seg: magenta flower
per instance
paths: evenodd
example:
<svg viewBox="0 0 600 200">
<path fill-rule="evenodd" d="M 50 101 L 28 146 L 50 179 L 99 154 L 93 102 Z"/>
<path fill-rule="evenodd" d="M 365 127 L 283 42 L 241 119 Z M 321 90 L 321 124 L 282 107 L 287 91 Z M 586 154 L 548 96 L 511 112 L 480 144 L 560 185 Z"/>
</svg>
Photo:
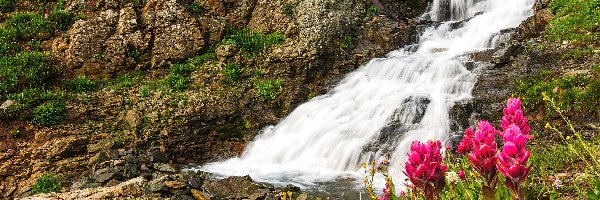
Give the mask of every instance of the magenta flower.
<svg viewBox="0 0 600 200">
<path fill-rule="evenodd" d="M 425 197 L 435 197 L 443 188 L 445 184 L 445 174 L 447 170 L 447 166 L 442 166 L 442 159 L 440 151 L 442 146 L 440 141 L 429 141 L 425 144 L 415 140 L 411 145 L 408 155 L 408 161 L 406 161 L 404 174 L 408 177 L 412 184 L 414 191 L 419 191 L 424 193 Z"/>
<path fill-rule="evenodd" d="M 527 139 L 532 139 L 532 137 L 528 134 L 530 130 L 530 127 L 527 122 L 527 118 L 523 115 L 523 112 L 521 108 L 521 103 L 520 99 L 516 98 L 509 98 L 506 106 L 503 110 L 504 115 L 502 118 L 501 125 L 503 130 L 504 130 L 508 129 L 511 124 L 515 124 L 516 126 L 520 128 L 521 132 L 525 135 Z"/>
<path fill-rule="evenodd" d="M 457 148 L 457 152 L 460 154 L 462 154 L 469 153 L 473 148 L 472 141 L 471 141 L 473 137 L 473 129 L 471 128 L 467 128 L 464 133 L 464 135 L 462 139 Z"/>
<path fill-rule="evenodd" d="M 497 145 L 495 142 L 495 134 L 496 130 L 494 128 L 489 122 L 485 121 L 480 121 L 477 126 L 477 129 L 472 140 L 473 150 L 468 156 L 475 170 L 481 175 L 487 179 L 488 183 L 492 183 L 495 179 L 496 175 L 496 159 Z"/>
<path fill-rule="evenodd" d="M 503 150 L 498 155 L 498 161 L 496 165 L 499 172 L 506 177 L 506 186 L 515 194 L 522 196 L 519 189 L 519 185 L 524 181 L 525 181 L 531 169 L 531 167 L 526 166 L 527 161 L 530 156 L 530 151 L 525 149 L 527 140 L 528 140 L 527 136 L 522 133 L 520 128 L 516 125 L 512 124 L 504 131 L 503 136 L 504 143 Z"/>
</svg>

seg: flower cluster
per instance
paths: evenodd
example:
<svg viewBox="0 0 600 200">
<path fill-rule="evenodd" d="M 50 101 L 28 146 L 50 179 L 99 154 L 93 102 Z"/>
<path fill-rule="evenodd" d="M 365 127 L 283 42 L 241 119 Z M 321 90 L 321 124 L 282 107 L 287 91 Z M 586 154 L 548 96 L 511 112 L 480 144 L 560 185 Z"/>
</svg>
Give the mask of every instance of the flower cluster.
<svg viewBox="0 0 600 200">
<path fill-rule="evenodd" d="M 431 196 L 436 194 L 443 189 L 445 183 L 445 179 L 444 175 L 447 170 L 447 166 L 442 165 L 441 146 L 441 141 L 429 141 L 424 144 L 418 141 L 414 141 L 411 145 L 408 157 L 408 161 L 406 162 L 404 174 L 408 177 L 412 184 L 413 190 L 424 192 L 425 196 Z"/>
<path fill-rule="evenodd" d="M 467 155 L 469 159 L 473 165 L 474 169 L 481 175 L 490 183 L 493 181 L 496 175 L 496 159 L 497 145 L 495 141 L 495 136 L 496 130 L 489 122 L 485 121 L 480 121 L 475 132 L 471 141 L 473 146 L 472 148 L 472 152 Z"/>
<path fill-rule="evenodd" d="M 516 98 L 512 98 L 507 101 L 506 107 L 503 110 L 504 117 L 503 115 L 501 122 L 501 126 L 503 130 L 507 130 L 512 124 L 518 126 L 521 131 L 526 137 L 528 139 L 532 139 L 532 136 L 528 135 L 529 131 L 530 131 L 530 127 L 527 122 L 527 118 L 523 114 L 521 107 L 521 100 Z"/>
</svg>

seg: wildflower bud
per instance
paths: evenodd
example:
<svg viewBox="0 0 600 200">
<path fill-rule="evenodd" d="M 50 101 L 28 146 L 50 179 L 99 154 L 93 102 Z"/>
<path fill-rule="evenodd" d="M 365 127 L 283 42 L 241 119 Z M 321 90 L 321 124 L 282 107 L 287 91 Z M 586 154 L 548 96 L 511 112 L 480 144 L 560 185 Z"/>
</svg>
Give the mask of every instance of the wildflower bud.
<svg viewBox="0 0 600 200">
<path fill-rule="evenodd" d="M 521 129 L 521 132 L 525 135 L 527 139 L 532 139 L 532 137 L 528 135 L 526 135 L 530 132 L 530 127 L 527 122 L 527 118 L 523 115 L 523 112 L 521 108 L 521 103 L 520 99 L 514 98 L 510 98 L 507 102 L 506 106 L 503 110 L 504 115 L 502 118 L 501 125 L 503 129 L 504 130 L 505 130 L 512 124 L 514 124 Z"/>
<path fill-rule="evenodd" d="M 446 173 L 447 167 L 442 165 L 442 159 L 440 151 L 442 146 L 440 141 L 429 141 L 424 144 L 418 141 L 414 141 L 411 146 L 408 155 L 408 161 L 406 161 L 404 174 L 408 177 L 413 186 L 414 191 L 423 192 L 426 197 L 434 197 L 444 188 L 445 182 L 444 174 Z"/>
<path fill-rule="evenodd" d="M 494 128 L 489 122 L 485 121 L 481 121 L 479 122 L 472 141 L 473 145 L 473 151 L 468 155 L 469 159 L 473 165 L 474 169 L 489 182 L 493 181 L 496 176 L 496 159 L 497 145 L 495 142 L 495 134 L 496 130 Z"/>
<path fill-rule="evenodd" d="M 473 149 L 472 144 L 473 133 L 473 129 L 471 128 L 467 128 L 464 133 L 463 139 L 462 139 L 457 148 L 457 152 L 460 154 L 468 153 Z"/>
</svg>

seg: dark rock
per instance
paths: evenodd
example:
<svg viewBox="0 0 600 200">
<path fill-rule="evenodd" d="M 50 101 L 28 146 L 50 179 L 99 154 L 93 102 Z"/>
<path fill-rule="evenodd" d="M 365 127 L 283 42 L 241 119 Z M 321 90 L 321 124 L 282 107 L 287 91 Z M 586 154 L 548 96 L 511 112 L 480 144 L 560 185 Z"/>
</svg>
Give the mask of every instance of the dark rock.
<svg viewBox="0 0 600 200">
<path fill-rule="evenodd" d="M 153 151 L 152 151 L 150 155 L 150 160 L 148 161 L 153 162 L 164 163 L 168 162 L 168 158 L 165 155 L 165 154 L 157 150 Z"/>
<path fill-rule="evenodd" d="M 178 171 L 175 168 L 168 164 L 160 163 L 154 163 L 153 168 L 158 171 L 163 172 L 167 172 L 174 173 Z"/>
</svg>

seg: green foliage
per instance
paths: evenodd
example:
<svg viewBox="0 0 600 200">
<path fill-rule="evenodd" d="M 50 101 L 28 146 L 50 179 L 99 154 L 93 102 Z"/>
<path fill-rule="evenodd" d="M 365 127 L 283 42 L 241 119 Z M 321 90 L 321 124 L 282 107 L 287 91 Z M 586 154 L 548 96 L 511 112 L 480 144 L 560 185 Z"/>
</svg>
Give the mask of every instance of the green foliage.
<svg viewBox="0 0 600 200">
<path fill-rule="evenodd" d="M 65 84 L 66 88 L 67 88 L 74 92 L 86 92 L 93 91 L 97 87 L 96 83 L 89 79 L 85 76 L 79 76 L 70 81 Z"/>
<path fill-rule="evenodd" d="M 6 94 L 14 92 L 26 87 L 36 87 L 45 85 L 52 74 L 51 67 L 44 62 L 44 57 L 43 53 L 37 52 L 22 52 L 13 57 L 7 56 L 0 57 L 0 97 Z"/>
<path fill-rule="evenodd" d="M 32 191 L 34 194 L 38 194 L 54 192 L 59 192 L 61 188 L 61 180 L 59 176 L 57 174 L 53 173 L 46 173 L 37 179 L 34 185 L 32 185 Z"/>
<path fill-rule="evenodd" d="M 600 26 L 600 0 L 555 0 L 550 3 L 549 7 L 555 16 L 546 29 L 549 38 L 556 41 L 571 40 L 576 40 L 584 42 L 598 40 L 599 35 L 598 30 Z"/>
<path fill-rule="evenodd" d="M 380 11 L 378 7 L 374 5 L 371 5 L 367 10 L 367 15 L 378 14 Z"/>
<path fill-rule="evenodd" d="M 594 49 L 592 48 L 575 48 L 573 49 L 569 49 L 568 52 L 567 52 L 560 57 L 563 59 L 578 59 L 593 55 L 594 53 Z"/>
<path fill-rule="evenodd" d="M 9 12 L 13 10 L 16 2 L 16 0 L 0 0 L 0 12 Z"/>
<path fill-rule="evenodd" d="M 224 67 L 223 74 L 225 78 L 225 80 L 224 78 L 225 83 L 232 83 L 238 80 L 242 73 L 243 73 L 243 70 L 239 65 L 231 63 L 230 64 L 226 64 Z"/>
<path fill-rule="evenodd" d="M 539 77 L 535 77 L 523 80 L 519 80 L 515 81 L 516 93 L 523 96 L 523 103 L 528 107 L 535 107 L 544 105 L 543 104 L 542 92 L 546 94 L 551 98 L 556 99 L 558 107 L 567 112 L 581 112 L 595 114 L 600 114 L 597 108 L 600 106 L 600 80 L 596 77 L 597 78 L 581 75 L 577 76 L 565 76 L 555 79 Z"/>
<path fill-rule="evenodd" d="M 52 26 L 43 16 L 38 13 L 15 13 L 11 18 L 7 19 L 4 23 L 4 28 L 10 30 L 7 32 L 11 33 L 10 38 L 14 38 L 17 40 L 25 40 L 29 39 L 42 40 L 48 38 L 52 33 Z"/>
<path fill-rule="evenodd" d="M 198 17 L 202 15 L 205 11 L 205 9 L 202 4 L 197 1 L 195 1 L 190 4 L 186 6 L 186 10 L 191 14 L 194 16 Z"/>
<path fill-rule="evenodd" d="M 283 6 L 283 10 L 285 14 L 290 15 L 292 15 L 294 10 L 294 9 L 293 5 L 289 3 L 285 3 Z"/>
<path fill-rule="evenodd" d="M 232 43 L 240 46 L 243 50 L 251 55 L 258 53 L 272 45 L 281 43 L 287 38 L 283 35 L 278 33 L 271 33 L 266 35 L 262 33 L 253 31 L 246 29 L 243 30 L 234 32 L 235 33 L 230 34 L 224 44 L 228 44 Z"/>
<path fill-rule="evenodd" d="M 177 91 L 181 91 L 186 90 L 190 81 L 190 78 L 183 75 L 172 73 L 168 76 L 167 81 L 168 85 L 173 89 Z"/>
<path fill-rule="evenodd" d="M 256 86 L 257 93 L 260 99 L 266 102 L 268 101 L 272 101 L 274 100 L 279 96 L 283 89 L 282 84 L 283 86 L 283 81 L 278 79 L 276 80 L 258 80 L 255 84 L 255 88 Z"/>
<path fill-rule="evenodd" d="M 351 36 L 346 36 L 346 37 L 338 42 L 340 49 L 349 49 L 353 47 L 354 47 L 354 38 Z"/>
<path fill-rule="evenodd" d="M 594 184 L 594 188 L 591 190 L 587 192 L 587 196 L 588 200 L 600 200 L 600 180 L 596 180 Z"/>
<path fill-rule="evenodd" d="M 51 26 L 54 30 L 58 30 L 63 31 L 70 27 L 74 22 L 75 17 L 74 16 L 74 15 L 68 12 L 61 10 L 56 10 L 49 13 L 48 20 Z"/>
<path fill-rule="evenodd" d="M 38 124 L 47 126 L 51 126 L 60 124 L 65 121 L 66 117 L 66 107 L 64 102 L 60 101 L 49 101 L 39 106 L 32 111 L 34 116 L 33 121 Z"/>
<path fill-rule="evenodd" d="M 206 62 L 207 61 L 212 60 L 215 58 L 215 54 L 213 53 L 207 53 L 205 54 L 199 55 L 191 58 L 186 61 L 190 64 L 197 66 L 202 64 Z"/>
</svg>

